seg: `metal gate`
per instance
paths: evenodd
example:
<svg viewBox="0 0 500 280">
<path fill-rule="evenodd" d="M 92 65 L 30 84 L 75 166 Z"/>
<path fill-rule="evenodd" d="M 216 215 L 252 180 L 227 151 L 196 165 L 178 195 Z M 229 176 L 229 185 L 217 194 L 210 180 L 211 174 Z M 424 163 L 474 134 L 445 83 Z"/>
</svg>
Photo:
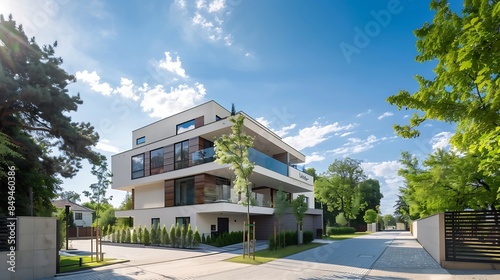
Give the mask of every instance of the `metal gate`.
<svg viewBox="0 0 500 280">
<path fill-rule="evenodd" d="M 484 263 L 500 263 L 500 211 L 463 211 L 459 212 L 445 212 L 445 252 L 447 261 L 481 262 Z"/>
</svg>

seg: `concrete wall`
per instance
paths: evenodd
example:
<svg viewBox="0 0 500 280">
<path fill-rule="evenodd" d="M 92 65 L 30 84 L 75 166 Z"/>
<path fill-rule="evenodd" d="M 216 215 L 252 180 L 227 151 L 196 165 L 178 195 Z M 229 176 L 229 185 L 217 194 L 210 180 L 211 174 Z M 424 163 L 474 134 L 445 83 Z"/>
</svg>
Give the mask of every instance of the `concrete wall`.
<svg viewBox="0 0 500 280">
<path fill-rule="evenodd" d="M 57 254 L 58 254 L 56 238 L 57 233 L 56 218 L 48 217 L 18 217 L 16 234 L 17 240 L 17 251 L 15 251 L 15 273 L 8 270 L 10 266 L 8 262 L 11 257 L 8 256 L 9 252 L 2 252 L 0 255 L 0 268 L 2 272 L 0 278 L 5 280 L 16 279 L 22 280 L 27 279 L 36 279 L 54 276 L 56 274 Z"/>
<path fill-rule="evenodd" d="M 139 188 L 135 189 L 134 194 L 134 209 L 143 209 L 150 208 L 163 207 L 165 202 L 164 195 L 164 187 L 163 182 L 159 182 L 152 185 L 146 186 L 142 186 Z"/>
<path fill-rule="evenodd" d="M 444 218 L 444 213 L 440 213 L 435 215 L 424 218 L 413 222 L 413 234 L 428 253 L 441 265 L 445 259 Z"/>
</svg>

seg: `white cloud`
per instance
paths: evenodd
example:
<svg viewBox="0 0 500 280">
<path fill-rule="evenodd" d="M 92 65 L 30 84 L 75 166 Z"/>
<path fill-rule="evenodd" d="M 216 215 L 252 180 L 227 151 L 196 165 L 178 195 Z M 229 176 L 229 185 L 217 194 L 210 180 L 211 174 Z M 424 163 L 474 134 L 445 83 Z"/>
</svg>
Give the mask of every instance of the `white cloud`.
<svg viewBox="0 0 500 280">
<path fill-rule="evenodd" d="M 165 59 L 159 61 L 159 68 L 164 69 L 179 76 L 183 78 L 187 78 L 188 77 L 186 74 L 185 69 L 182 68 L 182 64 L 179 56 L 176 56 L 176 60 L 174 61 L 171 56 L 170 52 L 165 52 Z"/>
<path fill-rule="evenodd" d="M 133 81 L 122 77 L 121 79 L 120 86 L 113 90 L 114 93 L 117 93 L 122 96 L 129 99 L 134 99 L 132 100 L 137 101 L 140 97 L 135 93 Z"/>
<path fill-rule="evenodd" d="M 288 134 L 290 130 L 294 129 L 296 126 L 296 124 L 292 124 L 288 126 L 282 127 L 282 128 L 278 130 L 271 128 L 271 124 L 272 122 L 262 117 L 259 117 L 255 119 L 280 137 L 282 137 Z"/>
<path fill-rule="evenodd" d="M 409 115 L 404 115 L 403 119 L 404 118 L 409 118 Z"/>
<path fill-rule="evenodd" d="M 369 135 L 366 139 L 354 138 L 348 138 L 348 142 L 341 147 L 328 151 L 336 155 L 340 155 L 347 156 L 351 154 L 355 154 L 363 152 L 372 148 L 378 143 L 384 141 L 392 139 L 392 138 L 385 137 L 379 138 L 373 135 Z"/>
<path fill-rule="evenodd" d="M 225 7 L 225 0 L 213 0 L 208 6 L 208 12 L 211 13 L 222 11 Z"/>
<path fill-rule="evenodd" d="M 381 188 L 381 192 L 384 196 L 381 201 L 381 210 L 383 214 L 392 214 L 394 211 L 394 206 L 398 200 L 399 188 L 404 186 L 404 179 L 398 175 L 398 170 L 402 168 L 402 164 L 397 161 L 385 161 L 381 162 L 366 162 L 360 163 L 365 173 L 371 178 L 376 179 L 379 181 Z"/>
<path fill-rule="evenodd" d="M 441 132 L 433 136 L 429 142 L 432 146 L 433 150 L 442 149 L 444 149 L 450 146 L 450 140 L 452 136 L 453 138 L 454 133 L 450 132 Z"/>
<path fill-rule="evenodd" d="M 317 162 L 322 161 L 325 159 L 325 156 L 321 155 L 316 152 L 314 152 L 310 155 L 306 156 L 306 159 L 304 164 L 309 164 L 313 162 Z"/>
<path fill-rule="evenodd" d="M 352 132 L 346 132 L 341 134 L 340 137 L 345 137 L 349 135 L 354 133 L 354 131 L 350 131 Z"/>
<path fill-rule="evenodd" d="M 322 126 L 315 122 L 312 126 L 300 129 L 298 135 L 286 137 L 282 140 L 289 144 L 293 147 L 299 150 L 309 147 L 313 147 L 323 142 L 329 138 L 328 134 L 335 132 L 347 130 L 354 128 L 358 124 L 349 124 L 343 126 L 336 122 L 337 123 Z"/>
<path fill-rule="evenodd" d="M 387 117 L 395 115 L 391 112 L 386 112 L 382 114 L 383 115 L 378 116 L 378 120 L 380 120 Z"/>
<path fill-rule="evenodd" d="M 80 80 L 86 83 L 90 86 L 92 90 L 102 94 L 102 95 L 109 96 L 113 91 L 112 87 L 107 83 L 100 83 L 100 76 L 94 71 L 89 73 L 87 70 L 83 70 L 85 71 L 80 71 L 76 72 L 75 77 L 76 75 L 77 80 Z"/>
<path fill-rule="evenodd" d="M 97 142 L 96 149 L 107 152 L 113 153 L 115 154 L 120 152 L 119 148 L 116 147 L 111 145 L 109 140 L 105 139 L 101 139 L 98 143 Z"/>
<path fill-rule="evenodd" d="M 143 94 L 143 99 L 140 104 L 143 111 L 148 112 L 150 117 L 157 118 L 164 118 L 192 107 L 204 101 L 206 91 L 203 84 L 197 83 L 193 86 L 182 84 L 174 88 L 170 88 L 170 92 L 166 92 L 162 85 L 158 85 L 151 88 L 146 84 L 139 89 Z"/>
<path fill-rule="evenodd" d="M 371 113 L 372 111 L 373 110 L 369 109 L 367 111 L 360 113 L 355 117 L 359 117 L 357 118 L 362 117 L 366 115 Z"/>
</svg>

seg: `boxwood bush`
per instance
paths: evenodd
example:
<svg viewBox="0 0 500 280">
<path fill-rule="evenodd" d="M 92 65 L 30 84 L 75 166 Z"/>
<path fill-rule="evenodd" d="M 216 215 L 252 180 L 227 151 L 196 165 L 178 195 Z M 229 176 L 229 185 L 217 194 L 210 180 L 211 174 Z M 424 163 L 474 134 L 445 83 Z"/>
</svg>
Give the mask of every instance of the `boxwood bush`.
<svg viewBox="0 0 500 280">
<path fill-rule="evenodd" d="M 327 234 L 330 235 L 336 235 L 349 234 L 353 234 L 356 232 L 355 228 L 351 227 L 331 227 L 327 229 Z"/>
</svg>

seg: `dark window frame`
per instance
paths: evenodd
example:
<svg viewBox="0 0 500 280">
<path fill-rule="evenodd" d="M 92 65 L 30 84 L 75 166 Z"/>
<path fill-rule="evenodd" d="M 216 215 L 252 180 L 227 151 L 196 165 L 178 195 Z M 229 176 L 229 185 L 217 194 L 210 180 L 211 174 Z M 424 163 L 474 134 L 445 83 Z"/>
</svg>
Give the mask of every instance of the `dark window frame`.
<svg viewBox="0 0 500 280">
<path fill-rule="evenodd" d="M 145 143 L 146 141 L 146 140 L 145 136 L 143 136 L 136 139 L 136 145 L 140 145 Z"/>
<path fill-rule="evenodd" d="M 79 212 L 75 212 L 74 215 L 74 220 L 83 220 L 83 213 Z"/>
<path fill-rule="evenodd" d="M 196 128 L 195 118 L 191 120 L 187 121 L 176 125 L 176 133 L 177 135 L 194 129 Z M 185 130 L 180 131 L 178 130 L 183 129 Z"/>
<path fill-rule="evenodd" d="M 180 225 L 181 226 L 186 225 L 186 228 L 190 223 L 190 218 L 189 216 L 187 217 L 176 217 L 175 220 L 176 225 Z M 179 224 L 178 220 L 182 220 L 181 224 L 180 222 Z"/>
<path fill-rule="evenodd" d="M 185 140 L 181 142 L 179 142 L 174 144 L 174 169 L 176 170 L 185 168 L 189 167 L 189 140 Z M 180 147 L 180 155 L 178 155 L 178 144 Z M 177 158 L 180 157 L 180 160 Z"/>
<path fill-rule="evenodd" d="M 150 155 L 150 169 L 160 168 L 164 166 L 164 154 L 163 147 L 157 149 L 149 151 Z M 153 153 L 158 151 L 161 150 L 161 154 L 160 152 L 161 158 L 161 162 L 156 160 L 152 160 L 154 159 Z"/>
<path fill-rule="evenodd" d="M 134 179 L 141 178 L 145 176 L 145 157 L 144 153 L 140 153 L 142 154 L 138 154 L 131 157 L 131 178 Z M 134 170 L 134 158 L 136 158 L 137 157 L 142 157 L 142 169 L 140 169 Z M 134 176 L 134 173 L 139 173 L 137 172 L 142 172 L 142 174 L 138 176 Z"/>
</svg>

